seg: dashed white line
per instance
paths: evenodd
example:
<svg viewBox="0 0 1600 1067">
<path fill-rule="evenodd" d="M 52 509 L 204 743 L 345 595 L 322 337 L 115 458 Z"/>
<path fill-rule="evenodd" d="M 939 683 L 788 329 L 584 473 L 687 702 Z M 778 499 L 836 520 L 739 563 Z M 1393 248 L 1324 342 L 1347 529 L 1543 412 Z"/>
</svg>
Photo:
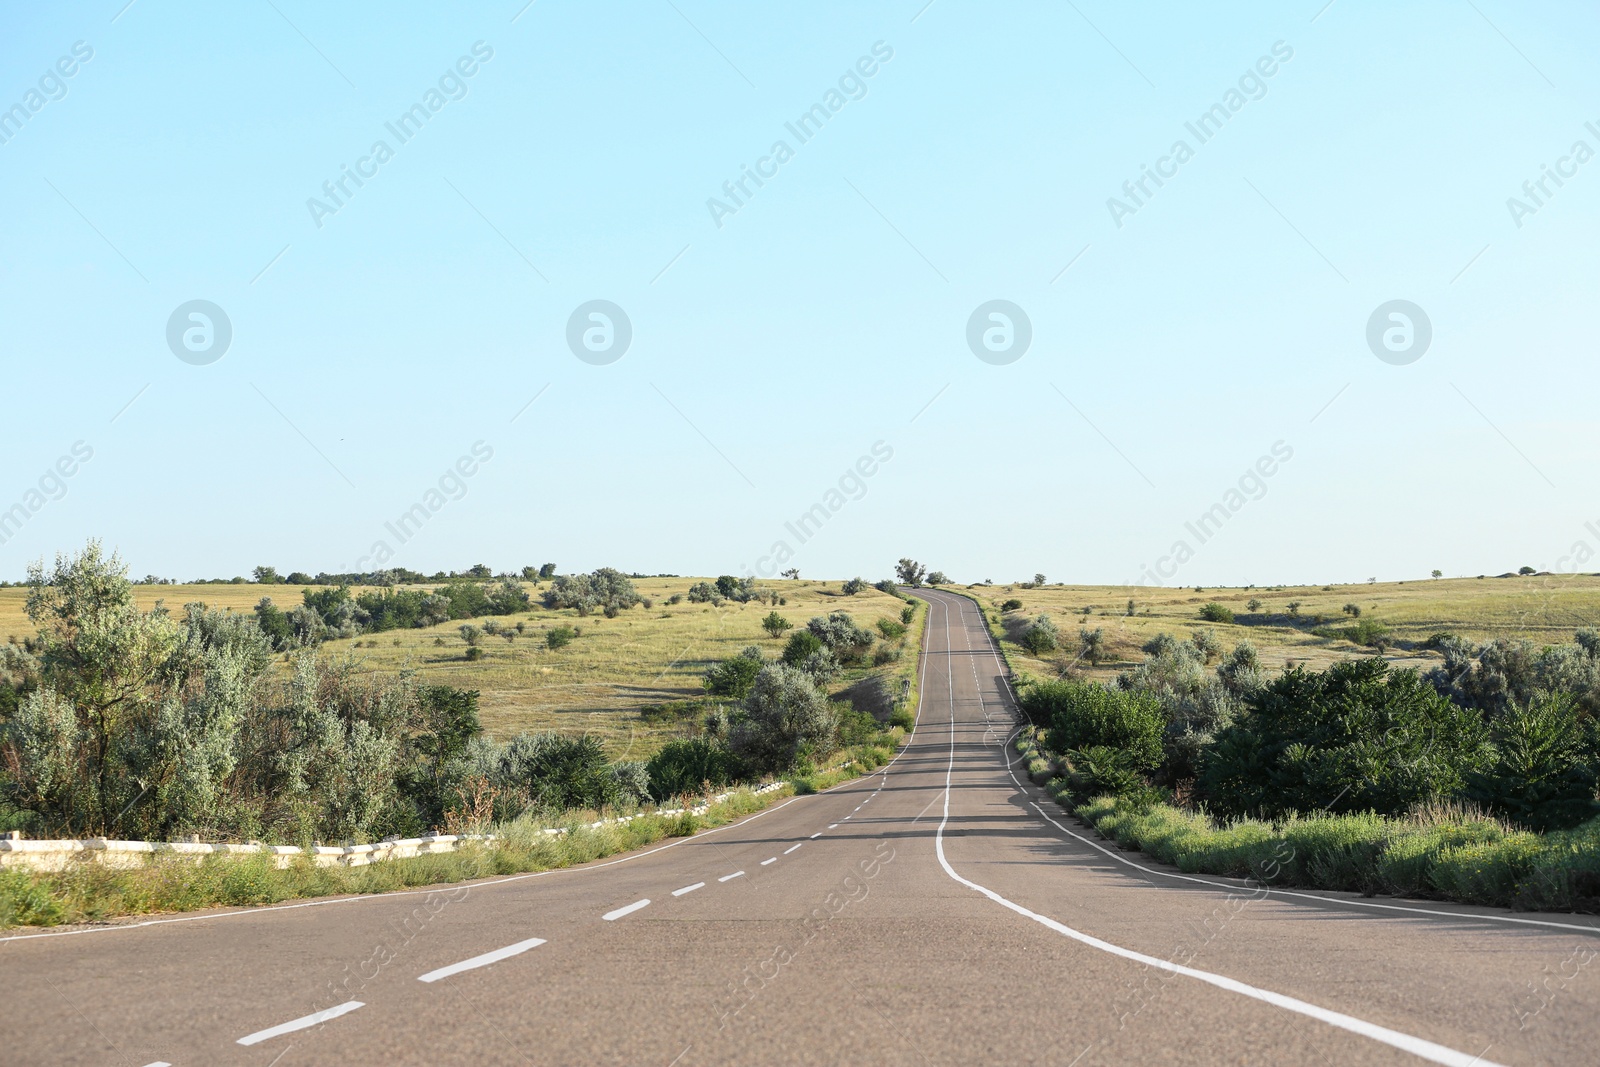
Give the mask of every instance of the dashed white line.
<svg viewBox="0 0 1600 1067">
<path fill-rule="evenodd" d="M 282 1024 L 259 1031 L 238 1039 L 237 1044 L 248 1046 L 285 1034 L 309 1028 L 338 1017 L 364 1006 L 364 1002 L 350 1001 Z"/>
<path fill-rule="evenodd" d="M 738 877 L 744 876 L 745 872 L 742 870 L 718 878 L 719 883 L 724 883 Z"/>
<path fill-rule="evenodd" d="M 840 824 L 837 823 L 828 825 L 828 829 L 835 829 Z"/>
<path fill-rule="evenodd" d="M 773 857 L 763 861 L 762 860 L 760 865 L 763 866 L 769 865 L 777 862 L 777 857 Z"/>
<path fill-rule="evenodd" d="M 802 846 L 803 842 L 797 843 L 784 851 L 784 855 L 790 854 Z"/>
<path fill-rule="evenodd" d="M 820 831 L 813 834 L 810 839 L 815 839 L 821 836 L 822 832 Z"/>
<path fill-rule="evenodd" d="M 651 901 L 646 898 L 607 913 L 602 917 L 606 921 L 614 921 L 633 913 L 649 905 Z"/>
<path fill-rule="evenodd" d="M 456 974 L 488 965 L 515 956 L 546 943 L 543 938 L 532 938 L 419 975 L 418 982 L 431 983 Z"/>
<path fill-rule="evenodd" d="M 168 1061 L 156 1061 L 150 1064 L 144 1066 L 146 1067 L 173 1067 Z"/>
<path fill-rule="evenodd" d="M 705 886 L 706 882 L 703 881 L 672 891 L 672 897 L 680 897 Z"/>
</svg>

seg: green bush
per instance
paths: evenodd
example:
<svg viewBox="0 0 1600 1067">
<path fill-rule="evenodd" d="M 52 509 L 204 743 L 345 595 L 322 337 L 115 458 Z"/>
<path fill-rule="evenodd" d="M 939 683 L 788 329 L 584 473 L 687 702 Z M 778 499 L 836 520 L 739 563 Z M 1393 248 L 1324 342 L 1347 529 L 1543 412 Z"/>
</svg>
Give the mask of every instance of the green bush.
<svg viewBox="0 0 1600 1067">
<path fill-rule="evenodd" d="M 809 629 L 797 631 L 790 635 L 781 657 L 783 663 L 792 667 L 800 667 L 815 653 L 822 651 L 824 647 L 821 639 Z"/>
<path fill-rule="evenodd" d="M 900 617 L 903 624 L 908 625 L 913 621 L 916 612 L 916 608 L 915 604 L 907 604 L 901 610 Z"/>
<path fill-rule="evenodd" d="M 704 687 L 711 695 L 742 699 L 748 692 L 763 663 L 761 649 L 752 646 L 743 650 L 740 654 L 708 669 L 703 680 Z"/>
<path fill-rule="evenodd" d="M 1023 689 L 1021 705 L 1030 721 L 1048 726 L 1047 743 L 1051 750 L 1064 753 L 1101 747 L 1125 752 L 1128 768 L 1141 772 L 1153 770 L 1162 759 L 1162 736 L 1165 724 L 1159 701 L 1150 693 L 1108 688 L 1097 683 L 1064 680 L 1036 683 Z"/>
<path fill-rule="evenodd" d="M 888 721 L 890 726 L 896 726 L 909 732 L 915 728 L 915 714 L 911 708 L 902 706 L 894 709 L 891 713 Z"/>
<path fill-rule="evenodd" d="M 1600 815 L 1600 805 L 1595 798 L 1600 760 L 1594 729 L 1579 718 L 1576 700 L 1565 694 L 1544 695 L 1525 705 L 1516 705 L 1495 723 L 1496 759 L 1492 767 L 1467 775 L 1466 797 L 1534 832 L 1571 828 Z"/>
<path fill-rule="evenodd" d="M 1380 658 L 1342 662 L 1318 674 L 1295 667 L 1249 697 L 1249 710 L 1217 734 L 1215 743 L 1203 758 L 1196 793 L 1220 814 L 1272 816 L 1315 811 L 1401 813 L 1422 802 L 1459 794 L 1469 772 L 1486 769 L 1492 753 L 1487 730 L 1477 712 L 1452 704 L 1410 670 L 1393 670 Z"/>
<path fill-rule="evenodd" d="M 558 626 L 547 631 L 546 636 L 547 647 L 551 650 L 558 650 L 567 646 L 577 634 L 572 627 Z"/>
<path fill-rule="evenodd" d="M 1003 602 L 1001 609 L 1003 612 L 1015 610 L 1020 610 L 1023 606 L 1022 600 L 1011 598 Z"/>
<path fill-rule="evenodd" d="M 740 763 L 727 748 L 706 737 L 669 741 L 647 764 L 651 795 L 658 801 L 688 794 L 697 794 L 708 785 L 713 789 L 722 789 L 740 777 Z"/>
<path fill-rule="evenodd" d="M 879 631 L 885 639 L 894 640 L 904 636 L 906 632 L 906 625 L 887 618 L 879 618 L 876 624 Z"/>
<path fill-rule="evenodd" d="M 1202 606 L 1199 612 L 1200 618 L 1207 621 L 1217 623 L 1234 623 L 1234 612 L 1225 605 L 1215 602 L 1210 602 Z"/>
</svg>

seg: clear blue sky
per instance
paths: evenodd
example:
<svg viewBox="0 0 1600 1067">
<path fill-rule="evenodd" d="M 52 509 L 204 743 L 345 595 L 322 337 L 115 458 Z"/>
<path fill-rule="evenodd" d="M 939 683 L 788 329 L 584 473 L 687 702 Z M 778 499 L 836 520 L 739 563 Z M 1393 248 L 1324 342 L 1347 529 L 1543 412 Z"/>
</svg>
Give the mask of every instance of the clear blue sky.
<svg viewBox="0 0 1600 1067">
<path fill-rule="evenodd" d="M 704 574 L 773 568 L 779 541 L 805 576 L 882 576 L 907 553 L 964 580 L 1130 581 L 1187 543 L 1166 584 L 1365 580 L 1557 566 L 1580 539 L 1600 553 L 1595 403 L 1600 159 L 1577 161 L 1575 141 L 1600 152 L 1600 16 L 1591 5 L 1475 2 L 1193 5 L 817 3 L 768 12 L 704 0 L 361 7 L 261 0 L 227 4 L 6 4 L 0 21 L 0 146 L 0 313 L 5 369 L 0 577 L 20 578 L 28 561 L 100 535 L 141 575 L 228 576 L 267 562 L 286 570 L 353 569 L 383 541 L 398 564 L 424 570 L 536 563 Z M 633 338 L 613 363 L 580 361 L 566 340 L 573 310 L 599 298 L 625 310 Z M 222 359 L 195 366 L 168 346 L 168 318 L 193 299 L 223 308 L 233 333 Z M 991 364 L 968 348 L 968 317 L 991 299 L 1019 305 L 1033 332 L 1022 358 Z M 1433 335 L 1422 357 L 1396 366 L 1368 347 L 1368 318 L 1391 299 L 1422 307 Z M 836 496 L 827 494 L 881 440 L 892 456 Z M 828 518 L 803 544 L 785 525 L 819 503 Z M 1293 457 L 1228 495 L 1276 442 Z M 322 191 L 345 167 L 370 174 L 335 202 Z M 479 442 L 493 454 L 468 477 L 444 477 Z M 804 140 L 786 127 L 817 103 L 828 118 Z M 404 141 L 387 127 L 417 103 L 427 120 Z M 734 202 L 722 186 L 759 167 L 770 175 Z M 386 526 L 418 503 L 424 516 L 402 543 Z M 1221 504 L 1204 541 L 1185 525 Z M 1205 141 L 1186 127 L 1220 103 Z"/>
</svg>

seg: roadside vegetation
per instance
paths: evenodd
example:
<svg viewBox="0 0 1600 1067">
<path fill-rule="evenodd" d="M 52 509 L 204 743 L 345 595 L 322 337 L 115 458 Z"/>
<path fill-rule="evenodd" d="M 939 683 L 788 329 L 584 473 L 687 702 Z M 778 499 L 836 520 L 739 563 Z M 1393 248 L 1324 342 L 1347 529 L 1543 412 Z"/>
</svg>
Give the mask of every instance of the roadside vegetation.
<svg viewBox="0 0 1600 1067">
<path fill-rule="evenodd" d="M 1349 658 L 1318 671 L 1299 666 L 1269 671 L 1249 640 L 1226 647 L 1211 627 L 1198 627 L 1185 640 L 1160 632 L 1143 644 L 1143 660 L 1105 684 L 1068 671 L 1055 678 L 1021 677 L 1020 705 L 1027 722 L 1020 744 L 1030 775 L 1102 834 L 1187 870 L 1258 878 L 1267 883 L 1424 896 L 1524 908 L 1600 910 L 1600 632 L 1580 629 L 1570 642 L 1542 645 L 1499 638 L 1480 643 L 1444 633 L 1430 642 L 1442 658 L 1426 672 L 1397 667 L 1379 656 Z"/>
<path fill-rule="evenodd" d="M 91 542 L 83 552 L 31 568 L 25 608 L 35 634 L 0 646 L 0 828 L 39 838 L 95 836 L 139 840 L 261 841 L 279 844 L 354 843 L 433 832 L 491 834 L 495 840 L 461 855 L 384 863 L 391 873 L 329 872 L 306 864 L 277 873 L 268 862 L 236 857 L 202 862 L 163 860 L 134 872 L 107 871 L 87 862 L 59 875 L 4 872 L 0 879 L 0 922 L 51 922 L 81 916 L 344 891 L 411 877 L 445 880 L 582 861 L 584 835 L 518 845 L 530 831 L 574 819 L 643 814 L 611 836 L 629 842 L 654 825 L 661 835 L 695 822 L 652 814 L 664 806 L 692 807 L 719 792 L 782 779 L 809 793 L 891 760 L 913 722 L 916 647 L 926 613 L 920 602 L 861 589 L 858 600 L 893 604 L 870 614 L 871 628 L 838 606 L 797 625 L 779 614 L 788 596 L 737 578 L 695 583 L 674 599 L 710 605 L 754 603 L 772 609 L 751 621 L 762 639 L 701 667 L 690 698 L 642 706 L 632 713 L 660 738 L 646 758 L 617 758 L 594 732 L 523 731 L 498 740 L 482 730 L 478 690 L 426 682 L 414 670 L 374 671 L 326 648 L 328 637 L 284 649 L 257 612 L 234 612 L 193 601 L 178 616 L 161 604 L 141 607 L 120 561 Z M 625 574 L 604 568 L 587 575 L 555 576 L 541 598 L 550 612 L 613 618 L 650 604 Z M 520 632 L 492 619 L 459 625 L 466 661 L 491 638 Z M 555 625 L 544 631 L 545 652 L 588 651 L 580 626 Z M 307 604 L 346 616 L 363 598 L 306 590 Z"/>
</svg>

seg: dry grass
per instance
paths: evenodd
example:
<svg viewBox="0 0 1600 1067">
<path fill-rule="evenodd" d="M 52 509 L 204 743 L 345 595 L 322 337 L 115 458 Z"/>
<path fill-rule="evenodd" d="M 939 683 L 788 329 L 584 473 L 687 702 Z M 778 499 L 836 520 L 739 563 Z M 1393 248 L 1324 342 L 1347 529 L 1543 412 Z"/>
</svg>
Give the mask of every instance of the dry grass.
<svg viewBox="0 0 1600 1067">
<path fill-rule="evenodd" d="M 685 602 L 669 606 L 664 602 L 701 578 L 636 578 L 637 591 L 655 602 L 651 609 L 638 606 L 610 620 L 598 615 L 580 619 L 573 610 L 550 611 L 538 605 L 538 591 L 529 585 L 535 604 L 528 612 L 495 618 L 508 628 L 523 622 L 525 630 L 513 640 L 484 635 L 484 658 L 470 663 L 458 627 L 466 620 L 482 626 L 486 619 L 460 620 L 427 629 L 401 630 L 326 643 L 323 654 L 355 656 L 363 669 L 380 675 L 413 669 L 421 681 L 480 690 L 480 712 L 486 732 L 500 739 L 527 730 L 589 731 L 603 737 L 613 759 L 643 759 L 682 729 L 677 723 L 645 723 L 638 714 L 642 706 L 702 696 L 701 679 L 707 667 L 755 643 L 772 657 L 783 645 L 763 632 L 759 621 L 774 609 L 799 628 L 811 617 L 842 609 L 850 612 L 858 624 L 873 630 L 879 617 L 898 620 L 904 601 L 870 588 L 852 598 L 842 595 L 839 582 L 773 581 L 765 583 L 788 601 L 775 609 L 767 604 L 725 602 L 721 607 Z M 146 609 L 160 600 L 176 613 L 193 600 L 248 613 L 264 594 L 286 609 L 300 603 L 300 587 L 244 585 L 136 586 L 137 601 Z M 24 611 L 26 588 L 0 588 L 0 638 L 34 633 Z M 556 625 L 581 627 L 582 634 L 561 650 L 546 648 L 544 632 Z M 912 650 L 899 663 L 879 669 L 898 678 L 915 662 Z M 836 690 L 870 672 L 857 670 L 840 677 Z"/>
<path fill-rule="evenodd" d="M 1240 588 L 1156 588 L 1052 585 L 1031 589 L 1019 585 L 955 587 L 977 598 L 992 617 L 1008 598 L 1022 600 L 1023 608 L 1003 614 L 1000 626 L 1011 630 L 1041 613 L 1049 613 L 1066 638 L 1065 651 L 1037 659 L 1008 639 L 1005 648 L 1019 668 L 1040 675 L 1053 675 L 1062 665 L 1072 664 L 1087 677 L 1105 680 L 1143 660 L 1140 646 L 1162 630 L 1180 637 L 1209 626 L 1227 648 L 1247 639 L 1257 646 L 1264 664 L 1275 669 L 1291 662 L 1320 669 L 1342 658 L 1371 655 L 1371 651 L 1343 639 L 1318 637 L 1309 633 L 1312 619 L 1321 615 L 1323 626 L 1343 628 L 1355 621 L 1342 610 L 1350 602 L 1362 608 L 1361 620 L 1374 619 L 1388 627 L 1393 638 L 1421 643 L 1442 630 L 1480 641 L 1498 637 L 1524 638 L 1539 644 L 1570 642 L 1576 628 L 1600 624 L 1600 575 L 1548 575 L 1494 577 L 1344 585 Z M 1094 668 L 1075 662 L 1079 627 L 1103 628 L 1113 658 Z M 1390 649 L 1385 657 L 1398 665 L 1425 668 L 1439 660 L 1433 652 Z M 1200 607 L 1213 600 L 1236 612 L 1234 624 L 1207 623 L 1199 617 Z M 1286 615 L 1289 602 L 1300 601 L 1301 626 L 1291 625 Z M 1135 600 L 1136 615 L 1126 615 L 1129 597 Z M 1247 606 L 1253 598 L 1263 603 L 1256 613 Z"/>
</svg>

